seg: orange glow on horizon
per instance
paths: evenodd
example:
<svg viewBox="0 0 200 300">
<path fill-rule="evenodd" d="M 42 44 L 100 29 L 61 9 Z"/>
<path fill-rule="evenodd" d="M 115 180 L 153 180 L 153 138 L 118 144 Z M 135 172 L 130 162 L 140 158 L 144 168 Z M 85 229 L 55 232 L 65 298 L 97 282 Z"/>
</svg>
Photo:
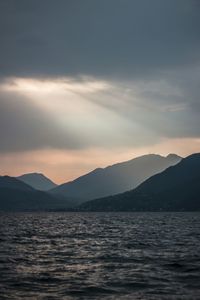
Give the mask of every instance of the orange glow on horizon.
<svg viewBox="0 0 200 300">
<path fill-rule="evenodd" d="M 54 181 L 58 184 L 72 180 L 98 167 L 105 167 L 112 164 L 132 159 L 138 156 L 153 153 L 166 156 L 170 153 L 175 153 L 184 157 L 196 152 L 200 152 L 200 139 L 163 139 L 163 141 L 158 144 L 147 147 L 111 149 L 108 150 L 97 148 L 76 151 L 64 150 L 54 150 L 52 149 L 15 153 L 0 154 L 1 171 L 1 175 L 17 176 L 25 173 L 34 172 L 42 173 Z"/>
</svg>

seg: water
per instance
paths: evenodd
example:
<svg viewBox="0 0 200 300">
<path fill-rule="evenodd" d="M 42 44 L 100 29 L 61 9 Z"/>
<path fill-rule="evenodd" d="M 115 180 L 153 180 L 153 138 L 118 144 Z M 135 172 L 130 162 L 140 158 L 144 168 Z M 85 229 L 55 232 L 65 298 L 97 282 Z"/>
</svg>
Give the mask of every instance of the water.
<svg viewBox="0 0 200 300">
<path fill-rule="evenodd" d="M 67 213 L 17 213 L 17 214 L 0 214 L 0 299 L 64 299 L 68 300 L 75 299 L 163 299 L 200 299 L 200 213 Z"/>
</svg>

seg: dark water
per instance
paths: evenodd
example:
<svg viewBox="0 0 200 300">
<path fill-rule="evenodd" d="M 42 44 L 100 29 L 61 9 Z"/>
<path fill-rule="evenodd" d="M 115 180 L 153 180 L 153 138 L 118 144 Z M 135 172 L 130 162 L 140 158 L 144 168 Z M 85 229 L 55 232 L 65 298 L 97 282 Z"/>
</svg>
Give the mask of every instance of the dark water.
<svg viewBox="0 0 200 300">
<path fill-rule="evenodd" d="M 20 213 L 16 214 L 0 214 L 0 299 L 117 299 L 200 299 L 200 213 L 95 213 L 49 213 L 39 214 Z"/>
</svg>

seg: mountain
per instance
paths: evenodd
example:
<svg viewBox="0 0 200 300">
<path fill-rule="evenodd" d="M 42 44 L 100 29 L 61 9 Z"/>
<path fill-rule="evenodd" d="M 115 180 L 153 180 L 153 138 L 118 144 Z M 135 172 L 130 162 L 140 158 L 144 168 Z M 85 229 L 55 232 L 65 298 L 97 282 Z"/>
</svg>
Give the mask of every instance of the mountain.
<svg viewBox="0 0 200 300">
<path fill-rule="evenodd" d="M 0 176 L 0 189 L 5 188 L 18 190 L 29 191 L 34 191 L 34 189 L 32 187 L 25 183 L 21 181 L 16 178 L 8 176 Z"/>
<path fill-rule="evenodd" d="M 169 167 L 164 171 L 149 178 L 135 189 L 131 191 L 114 196 L 89 201 L 81 205 L 79 208 L 88 211 L 127 211 L 193 211 L 200 210 L 200 153 L 198 153 L 181 160 L 177 165 Z"/>
<path fill-rule="evenodd" d="M 12 177 L 6 176 L 0 176 L 0 211 L 33 211 L 56 210 L 64 210 L 71 206 L 71 202 L 64 199 L 60 197 L 60 198 L 50 195 L 45 192 L 36 190 L 30 186 L 23 182 L 18 179 Z"/>
<path fill-rule="evenodd" d="M 61 185 L 57 187 L 50 191 L 52 194 L 56 194 L 65 196 L 70 197 L 75 199 L 79 199 L 83 202 L 87 200 L 98 198 L 120 193 L 134 188 L 151 176 L 164 170 L 168 167 L 177 163 L 181 160 L 181 157 L 174 154 L 171 154 L 165 157 L 159 155 L 151 154 L 135 158 L 131 160 L 124 162 L 115 164 L 111 166 L 104 168 L 99 168 L 70 182 Z"/>
<path fill-rule="evenodd" d="M 18 179 L 38 190 L 43 191 L 47 191 L 56 187 L 57 185 L 52 181 L 48 178 L 42 174 L 40 173 L 27 173 L 29 174 L 25 174 L 18 177 L 16 178 Z"/>
</svg>

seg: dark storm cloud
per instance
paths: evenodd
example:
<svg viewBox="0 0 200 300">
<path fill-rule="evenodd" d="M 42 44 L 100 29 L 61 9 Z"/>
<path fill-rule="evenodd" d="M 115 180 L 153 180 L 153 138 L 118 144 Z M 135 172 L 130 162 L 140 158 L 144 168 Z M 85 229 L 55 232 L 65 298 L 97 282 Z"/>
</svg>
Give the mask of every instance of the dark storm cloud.
<svg viewBox="0 0 200 300">
<path fill-rule="evenodd" d="M 128 76 L 137 77 L 157 74 L 161 71 L 179 66 L 195 63 L 199 58 L 199 45 L 200 9 L 199 1 L 189 0 L 99 0 L 17 0 L 0 0 L 0 68 L 1 76 L 58 76 L 63 75 L 76 76 L 82 74 L 97 76 L 106 76 L 123 77 Z"/>
<path fill-rule="evenodd" d="M 52 117 L 32 103 L 29 99 L 11 92 L 0 92 L 0 99 L 0 152 L 10 152 L 32 150 L 44 148 L 78 149 L 84 147 L 84 141 L 82 141 L 80 137 L 76 137 L 75 133 L 67 129 L 63 130 L 60 127 Z"/>
</svg>

